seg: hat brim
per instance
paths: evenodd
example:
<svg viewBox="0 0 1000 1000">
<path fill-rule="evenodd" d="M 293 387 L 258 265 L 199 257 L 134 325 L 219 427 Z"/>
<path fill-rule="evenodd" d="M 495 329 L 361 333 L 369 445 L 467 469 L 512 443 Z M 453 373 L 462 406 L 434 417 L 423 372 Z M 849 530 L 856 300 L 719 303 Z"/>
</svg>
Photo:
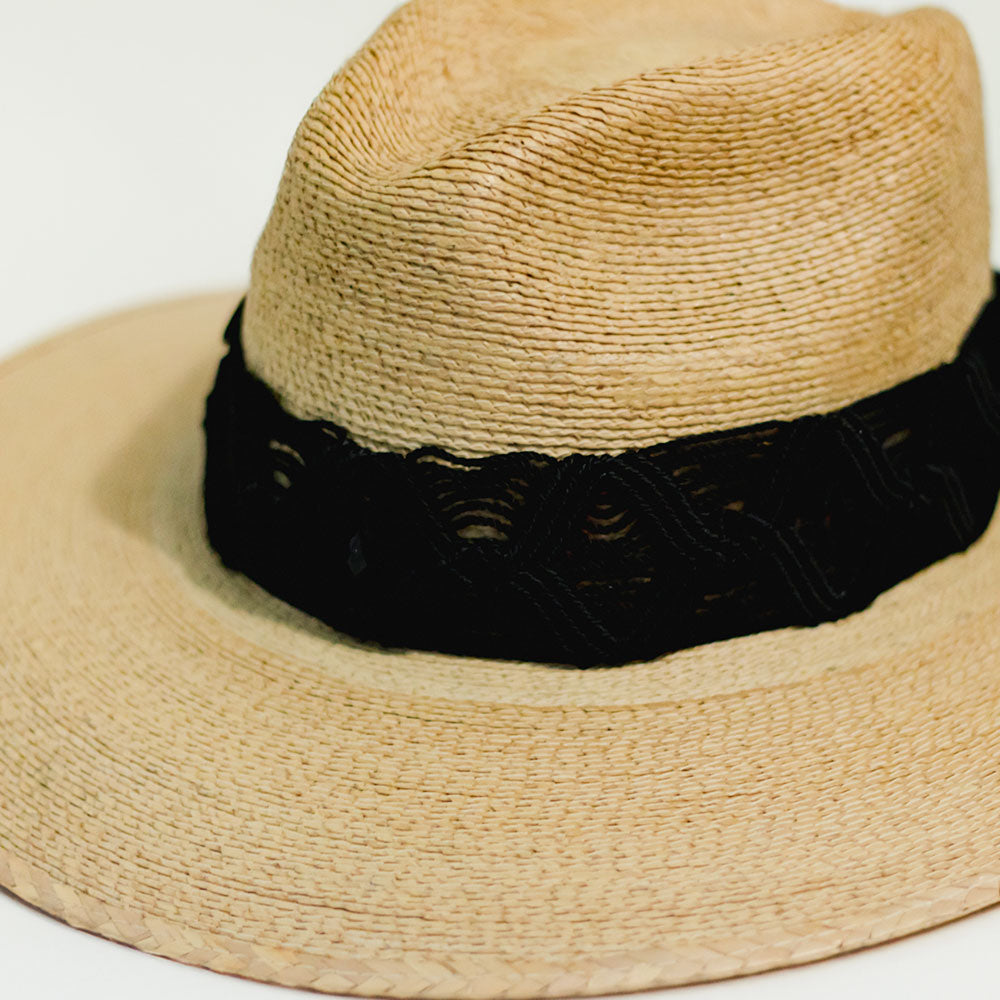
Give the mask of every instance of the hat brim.
<svg viewBox="0 0 1000 1000">
<path fill-rule="evenodd" d="M 586 671 L 375 648 L 340 636 L 221 567 L 204 540 L 200 500 L 202 406 L 221 350 L 221 331 L 237 295 L 190 299 L 110 317 L 32 349 L 0 366 L 0 609 L 0 885 L 66 922 L 171 958 L 256 979 L 349 994 L 480 998 L 599 994 L 721 978 L 809 961 L 933 926 L 998 901 L 1000 883 L 1000 519 L 970 551 L 935 564 L 844 621 L 729 640 L 630 666 Z"/>
</svg>

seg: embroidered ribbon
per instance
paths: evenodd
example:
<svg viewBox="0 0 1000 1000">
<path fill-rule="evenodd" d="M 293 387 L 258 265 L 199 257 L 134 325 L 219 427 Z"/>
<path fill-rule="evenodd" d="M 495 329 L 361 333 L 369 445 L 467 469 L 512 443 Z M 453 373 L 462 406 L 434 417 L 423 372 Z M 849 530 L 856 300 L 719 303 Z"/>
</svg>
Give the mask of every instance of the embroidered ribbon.
<svg viewBox="0 0 1000 1000">
<path fill-rule="evenodd" d="M 1000 484 L 1000 309 L 996 298 L 985 309 L 952 362 L 832 413 L 720 431 L 614 455 L 547 456 L 526 451 L 468 460 L 431 447 L 403 454 L 368 451 L 332 422 L 298 420 L 245 365 L 240 338 L 242 304 L 224 335 L 229 345 L 206 407 L 205 509 L 210 542 L 226 565 L 245 574 L 275 595 L 347 634 L 383 645 L 588 667 L 645 660 L 679 648 L 780 627 L 813 625 L 861 610 L 886 589 L 979 538 L 992 516 Z"/>
</svg>

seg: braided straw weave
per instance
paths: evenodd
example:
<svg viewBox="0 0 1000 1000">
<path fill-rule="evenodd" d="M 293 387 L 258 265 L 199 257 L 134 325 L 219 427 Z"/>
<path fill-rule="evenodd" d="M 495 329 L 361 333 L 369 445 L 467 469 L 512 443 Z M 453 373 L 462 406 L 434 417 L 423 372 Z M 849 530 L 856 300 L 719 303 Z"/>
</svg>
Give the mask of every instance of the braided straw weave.
<svg viewBox="0 0 1000 1000">
<path fill-rule="evenodd" d="M 889 19 L 848 12 L 814 0 L 573 0 L 418 0 L 395 16 L 320 94 L 297 133 L 270 221 L 256 251 L 245 333 L 248 361 L 297 416 L 330 418 L 370 447 L 396 450 L 432 444 L 469 456 L 522 448 L 552 453 L 616 451 L 707 430 L 834 409 L 949 359 L 989 292 L 987 187 L 977 71 L 964 29 L 942 11 L 924 10 Z"/>
<path fill-rule="evenodd" d="M 69 923 L 155 953 L 227 973 L 343 994 L 471 998 L 588 995 L 713 979 L 813 960 L 936 925 L 1000 899 L 1000 522 L 970 549 L 905 580 L 861 613 L 811 629 L 785 629 L 692 648 L 646 663 L 586 671 L 369 647 L 334 633 L 223 568 L 204 541 L 201 417 L 235 295 L 185 300 L 108 318 L 32 350 L 0 368 L 0 452 L 16 475 L 0 477 L 0 885 Z M 886 20 L 805 2 L 568 4 L 418 1 L 395 16 L 317 100 L 300 131 L 254 267 L 247 334 L 254 364 L 299 412 L 330 416 L 381 448 L 433 443 L 471 454 L 516 445 L 551 451 L 615 449 L 689 431 L 841 404 L 950 356 L 987 293 L 986 216 L 976 74 L 967 40 L 952 18 L 928 11 Z"/>
</svg>

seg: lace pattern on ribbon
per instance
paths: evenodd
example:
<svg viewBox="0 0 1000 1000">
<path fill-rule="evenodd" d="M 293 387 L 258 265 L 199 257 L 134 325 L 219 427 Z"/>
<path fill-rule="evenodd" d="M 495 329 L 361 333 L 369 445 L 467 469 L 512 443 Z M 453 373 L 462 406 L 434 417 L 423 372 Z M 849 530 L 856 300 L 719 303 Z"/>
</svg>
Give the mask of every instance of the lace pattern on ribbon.
<svg viewBox="0 0 1000 1000">
<path fill-rule="evenodd" d="M 225 331 L 229 346 L 206 406 L 205 508 L 210 542 L 225 563 L 286 601 L 353 637 L 390 646 L 589 667 L 645 660 L 680 648 L 780 627 L 815 625 L 864 609 L 882 591 L 979 538 L 992 516 L 1000 486 L 1000 308 L 994 299 L 970 333 L 955 361 L 835 412 L 700 435 L 622 454 L 551 457 L 526 451 L 468 460 L 431 447 L 403 454 L 368 451 L 332 422 L 298 420 L 245 365 L 240 340 L 242 304 Z"/>
</svg>

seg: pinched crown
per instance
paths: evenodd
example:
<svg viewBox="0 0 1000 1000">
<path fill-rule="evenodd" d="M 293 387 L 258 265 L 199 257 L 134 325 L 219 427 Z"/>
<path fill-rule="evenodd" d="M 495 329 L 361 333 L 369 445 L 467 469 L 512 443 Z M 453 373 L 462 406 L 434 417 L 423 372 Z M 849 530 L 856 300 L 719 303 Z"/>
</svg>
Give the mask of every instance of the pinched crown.
<svg viewBox="0 0 1000 1000">
<path fill-rule="evenodd" d="M 884 19 L 811 0 L 513 0 L 415 0 L 391 18 L 318 96 L 297 132 L 270 220 L 256 250 L 243 330 L 247 361 L 293 415 L 333 420 L 368 448 L 399 451 L 432 444 L 469 457 L 526 448 L 552 454 L 622 451 L 704 431 L 833 410 L 950 359 L 989 292 L 988 215 L 979 83 L 971 45 L 956 19 L 929 9 Z"/>
</svg>

